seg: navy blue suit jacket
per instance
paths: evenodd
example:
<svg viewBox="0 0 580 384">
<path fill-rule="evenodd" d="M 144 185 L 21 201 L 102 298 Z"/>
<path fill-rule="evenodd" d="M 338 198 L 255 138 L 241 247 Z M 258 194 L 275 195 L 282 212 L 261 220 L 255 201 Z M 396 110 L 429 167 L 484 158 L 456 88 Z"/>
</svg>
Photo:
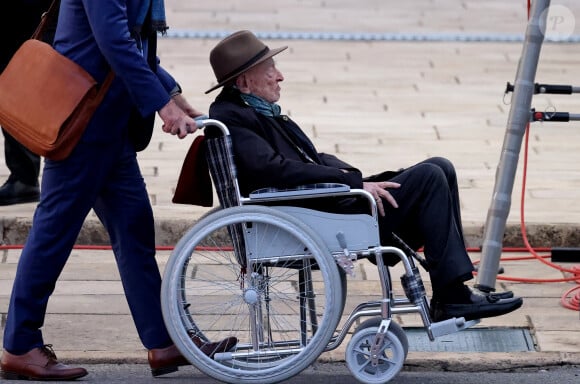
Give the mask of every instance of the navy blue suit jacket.
<svg viewBox="0 0 580 384">
<path fill-rule="evenodd" d="M 160 65 L 153 71 L 147 63 L 147 38 L 142 36 L 143 50 L 139 49 L 136 39 L 131 35 L 142 0 L 61 0 L 59 20 L 55 36 L 54 47 L 61 53 L 76 62 L 88 71 L 98 82 L 102 82 L 111 68 L 116 76 L 105 98 L 89 124 L 81 140 L 91 142 L 106 142 L 115 141 L 127 133 L 127 123 L 132 109 L 136 108 L 142 116 L 148 116 L 153 114 L 170 101 L 169 92 L 177 83 Z"/>
</svg>

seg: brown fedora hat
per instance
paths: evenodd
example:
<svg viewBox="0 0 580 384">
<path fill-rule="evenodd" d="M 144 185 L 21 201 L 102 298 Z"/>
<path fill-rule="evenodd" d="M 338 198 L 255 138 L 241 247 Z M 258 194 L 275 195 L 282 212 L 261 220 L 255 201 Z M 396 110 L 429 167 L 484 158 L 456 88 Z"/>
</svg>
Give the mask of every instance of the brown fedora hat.
<svg viewBox="0 0 580 384">
<path fill-rule="evenodd" d="M 206 94 L 226 84 L 234 79 L 241 74 L 260 63 L 285 50 L 287 46 L 271 50 L 251 32 L 247 30 L 242 30 L 234 33 L 225 38 L 216 45 L 212 50 L 210 54 L 210 63 L 216 77 L 218 84 L 206 91 Z"/>
</svg>

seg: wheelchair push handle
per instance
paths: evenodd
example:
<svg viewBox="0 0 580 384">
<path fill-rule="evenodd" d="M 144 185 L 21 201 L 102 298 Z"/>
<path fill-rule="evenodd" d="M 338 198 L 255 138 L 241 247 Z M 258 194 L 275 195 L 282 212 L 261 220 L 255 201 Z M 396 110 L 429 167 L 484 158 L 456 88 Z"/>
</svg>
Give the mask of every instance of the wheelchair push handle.
<svg viewBox="0 0 580 384">
<path fill-rule="evenodd" d="M 209 119 L 209 116 L 205 114 L 198 116 L 194 118 L 194 119 L 199 126 L 200 122 L 202 125 L 204 121 L 205 120 Z"/>
<path fill-rule="evenodd" d="M 221 133 L 225 136 L 229 136 L 229 131 L 225 124 L 220 121 L 214 119 L 210 119 L 208 115 L 202 115 L 195 118 L 196 123 L 198 129 L 202 129 L 209 126 L 214 126 L 220 129 Z"/>
</svg>

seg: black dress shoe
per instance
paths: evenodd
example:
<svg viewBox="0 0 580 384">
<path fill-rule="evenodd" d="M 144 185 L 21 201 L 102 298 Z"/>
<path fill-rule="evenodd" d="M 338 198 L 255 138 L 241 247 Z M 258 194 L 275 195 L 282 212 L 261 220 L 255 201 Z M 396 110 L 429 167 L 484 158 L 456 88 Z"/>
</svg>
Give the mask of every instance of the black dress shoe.
<svg viewBox="0 0 580 384">
<path fill-rule="evenodd" d="M 0 376 L 5 380 L 27 380 L 50 381 L 65 381 L 74 380 L 85 376 L 89 373 L 83 368 L 78 367 L 76 368 L 70 367 L 59 362 L 50 345 L 48 345 L 34 349 L 23 355 L 14 355 L 4 350 L 0 364 Z"/>
<path fill-rule="evenodd" d="M 479 294 L 488 295 L 492 297 L 500 299 L 504 299 L 513 298 L 514 296 L 513 291 L 488 292 L 482 291 L 476 288 L 469 288 L 474 292 Z"/>
<path fill-rule="evenodd" d="M 501 298 L 472 291 L 469 303 L 465 303 L 457 304 L 432 301 L 430 309 L 430 314 L 433 321 L 437 322 L 449 319 L 454 317 L 458 318 L 463 317 L 466 321 L 503 315 L 520 308 L 523 303 L 523 299 L 518 297 L 505 298 Z"/>
<path fill-rule="evenodd" d="M 152 375 L 155 377 L 177 371 L 178 367 L 191 364 L 182 355 L 175 345 L 172 345 L 166 348 L 154 349 L 149 350 L 148 355 L 148 360 L 151 370 Z M 202 352 L 211 358 L 217 353 L 228 351 L 237 344 L 238 340 L 234 337 L 228 337 L 219 342 L 214 343 L 210 342 L 204 342 L 198 337 L 192 334 L 191 339 Z"/>
<path fill-rule="evenodd" d="M 40 195 L 40 188 L 36 185 L 28 185 L 16 180 L 14 181 L 7 181 L 0 189 L 0 206 L 10 205 L 23 203 L 38 202 Z"/>
</svg>

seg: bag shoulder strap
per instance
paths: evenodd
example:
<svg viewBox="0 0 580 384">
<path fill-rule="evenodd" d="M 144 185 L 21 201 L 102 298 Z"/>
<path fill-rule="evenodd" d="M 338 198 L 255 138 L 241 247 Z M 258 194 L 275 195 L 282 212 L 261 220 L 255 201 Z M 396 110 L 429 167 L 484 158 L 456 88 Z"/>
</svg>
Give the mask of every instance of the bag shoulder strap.
<svg viewBox="0 0 580 384">
<path fill-rule="evenodd" d="M 115 76 L 114 71 L 110 70 L 107 75 L 105 79 L 101 85 L 98 91 L 97 98 L 98 96 L 98 100 L 99 104 L 102 99 L 103 99 Z"/>
<path fill-rule="evenodd" d="M 39 40 L 43 40 L 44 34 L 50 28 L 55 28 L 58 18 L 58 12 L 60 5 L 60 0 L 53 0 L 48 10 L 41 16 L 41 20 L 31 38 Z"/>
<path fill-rule="evenodd" d="M 31 38 L 38 40 L 42 40 L 45 33 L 51 28 L 55 28 L 58 20 L 58 13 L 60 5 L 61 0 L 53 0 L 48 10 L 42 15 L 41 20 L 34 33 Z M 95 101 L 100 103 L 106 93 L 112 82 L 115 76 L 113 71 L 110 70 L 105 79 L 99 88 L 96 96 Z"/>
</svg>

